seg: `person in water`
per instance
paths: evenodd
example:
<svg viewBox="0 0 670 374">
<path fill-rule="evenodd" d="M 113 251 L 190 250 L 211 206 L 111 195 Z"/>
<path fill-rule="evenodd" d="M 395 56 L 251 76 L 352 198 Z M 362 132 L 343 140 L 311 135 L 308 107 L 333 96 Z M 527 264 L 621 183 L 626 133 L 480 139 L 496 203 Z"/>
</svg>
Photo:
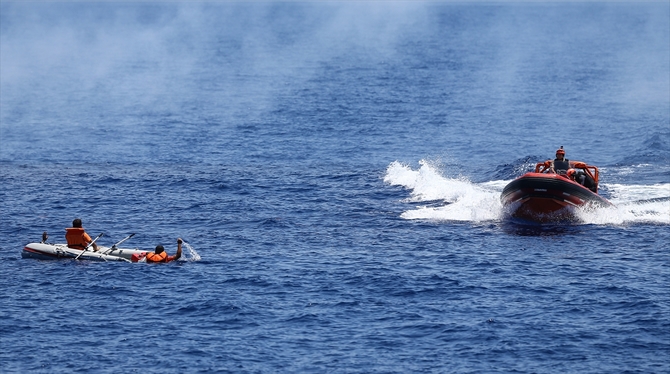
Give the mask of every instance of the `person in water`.
<svg viewBox="0 0 670 374">
<path fill-rule="evenodd" d="M 553 160 L 552 164 L 551 169 L 554 173 L 561 174 L 566 174 L 568 169 L 570 169 L 570 164 L 569 160 L 565 158 L 565 151 L 562 145 L 556 152 L 556 159 Z"/>
<path fill-rule="evenodd" d="M 78 218 L 73 220 L 71 228 L 66 228 L 66 234 L 65 234 L 68 247 L 75 249 L 83 250 L 92 243 L 93 248 L 96 252 L 98 248 L 97 243 L 93 243 L 91 237 L 86 233 L 84 228 L 82 226 L 82 220 Z"/>
<path fill-rule="evenodd" d="M 149 252 L 146 256 L 146 262 L 151 263 L 167 263 L 172 261 L 177 260 L 181 257 L 182 253 L 182 239 L 178 237 L 177 242 L 177 251 L 175 256 L 169 256 L 162 245 L 157 245 L 154 252 Z"/>
</svg>

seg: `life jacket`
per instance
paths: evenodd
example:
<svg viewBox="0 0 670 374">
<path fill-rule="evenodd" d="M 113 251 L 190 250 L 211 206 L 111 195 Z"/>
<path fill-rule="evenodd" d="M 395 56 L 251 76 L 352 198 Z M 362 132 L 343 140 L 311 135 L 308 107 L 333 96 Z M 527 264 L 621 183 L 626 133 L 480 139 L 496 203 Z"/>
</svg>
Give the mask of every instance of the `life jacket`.
<svg viewBox="0 0 670 374">
<path fill-rule="evenodd" d="M 146 257 L 146 261 L 149 263 L 166 262 L 167 262 L 168 256 L 167 252 L 164 251 L 159 254 L 154 253 L 156 252 L 151 252 L 147 253 Z"/>
<path fill-rule="evenodd" d="M 68 247 L 75 249 L 79 249 L 83 250 L 89 244 L 85 237 L 85 230 L 82 228 L 66 228 L 66 239 Z"/>
<path fill-rule="evenodd" d="M 569 160 L 565 159 L 561 160 L 555 159 L 553 162 L 554 170 L 556 173 L 563 174 L 570 168 Z"/>
</svg>

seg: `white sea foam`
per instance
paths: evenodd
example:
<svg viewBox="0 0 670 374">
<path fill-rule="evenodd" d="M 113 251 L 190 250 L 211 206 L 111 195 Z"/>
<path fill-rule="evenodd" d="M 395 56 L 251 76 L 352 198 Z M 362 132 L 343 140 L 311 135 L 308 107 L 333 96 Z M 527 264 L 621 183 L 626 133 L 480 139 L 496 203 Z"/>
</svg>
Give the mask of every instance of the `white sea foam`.
<svg viewBox="0 0 670 374">
<path fill-rule="evenodd" d="M 454 221 L 470 221 L 474 222 L 493 221 L 502 218 L 503 212 L 499 197 L 508 180 L 499 180 L 480 183 L 474 183 L 464 178 L 450 178 L 443 175 L 438 167 L 423 159 L 418 169 L 414 169 L 397 161 L 388 166 L 384 180 L 387 183 L 404 187 L 410 191 L 410 196 L 405 202 L 412 203 L 427 203 L 422 205 L 413 204 L 413 208 L 402 212 L 401 217 L 405 219 L 420 219 Z M 600 187 L 608 189 L 614 208 L 585 208 L 578 211 L 579 218 L 586 224 L 623 224 L 644 222 L 662 224 L 670 224 L 670 184 L 638 185 L 605 184 Z M 436 201 L 442 202 L 441 206 L 435 206 Z"/>
<path fill-rule="evenodd" d="M 498 198 L 502 187 L 494 182 L 479 184 L 473 183 L 464 178 L 450 178 L 443 176 L 435 166 L 422 159 L 419 170 L 414 170 L 410 167 L 397 162 L 390 163 L 384 181 L 392 185 L 399 185 L 411 190 L 411 196 L 408 202 L 434 202 L 438 200 L 444 201 L 444 205 L 438 207 L 430 206 L 420 206 L 414 209 L 403 212 L 401 217 L 407 219 L 421 219 L 471 221 L 485 221 L 498 219 L 503 209 Z"/>
<path fill-rule="evenodd" d="M 638 223 L 647 222 L 647 223 L 670 224 L 670 183 L 663 184 L 641 185 L 604 184 L 602 187 L 607 189 L 611 196 L 610 200 L 615 206 L 611 208 L 591 209 L 586 209 L 580 212 L 580 217 L 584 222 L 596 224 L 615 224 Z"/>
</svg>

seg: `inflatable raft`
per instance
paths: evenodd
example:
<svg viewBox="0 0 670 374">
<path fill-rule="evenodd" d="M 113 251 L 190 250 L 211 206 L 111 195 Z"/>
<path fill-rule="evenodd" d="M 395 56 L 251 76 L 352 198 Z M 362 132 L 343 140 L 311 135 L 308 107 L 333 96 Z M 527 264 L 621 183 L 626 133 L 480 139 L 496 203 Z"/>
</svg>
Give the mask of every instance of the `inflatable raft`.
<svg viewBox="0 0 670 374">
<path fill-rule="evenodd" d="M 141 257 L 148 252 L 146 250 L 105 247 L 99 246 L 97 251 L 89 250 L 82 252 L 82 250 L 69 248 L 66 244 L 30 243 L 23 248 L 22 255 L 23 258 L 33 258 L 43 260 L 76 259 L 94 261 L 121 261 L 130 262 L 134 254 L 136 258 Z"/>
<path fill-rule="evenodd" d="M 96 251 L 89 247 L 103 235 L 102 233 L 97 237 L 84 249 L 69 248 L 67 244 L 55 244 L 45 243 L 48 238 L 48 234 L 44 231 L 41 243 L 30 243 L 23 247 L 22 258 L 33 258 L 43 260 L 75 259 L 106 262 L 110 261 L 141 262 L 147 252 L 146 250 L 119 248 L 117 246 L 134 236 L 134 233 L 121 240 L 110 247 L 98 246 Z"/>
</svg>

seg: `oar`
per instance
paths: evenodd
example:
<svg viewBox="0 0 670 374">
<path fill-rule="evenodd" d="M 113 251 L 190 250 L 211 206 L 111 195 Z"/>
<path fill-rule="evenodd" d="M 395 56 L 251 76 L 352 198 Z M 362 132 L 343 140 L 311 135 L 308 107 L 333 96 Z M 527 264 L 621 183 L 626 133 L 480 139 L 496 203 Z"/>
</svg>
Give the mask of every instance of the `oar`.
<svg viewBox="0 0 670 374">
<path fill-rule="evenodd" d="M 117 248 L 117 246 L 129 239 L 135 235 L 135 233 L 133 233 L 131 234 L 125 238 L 114 244 L 107 250 L 103 253 L 105 255 Z"/>
<path fill-rule="evenodd" d="M 75 259 L 76 260 L 85 252 L 87 251 L 89 247 L 95 243 L 99 238 L 103 236 L 104 233 L 100 233 L 96 238 L 91 241 L 82 251 Z"/>
</svg>

